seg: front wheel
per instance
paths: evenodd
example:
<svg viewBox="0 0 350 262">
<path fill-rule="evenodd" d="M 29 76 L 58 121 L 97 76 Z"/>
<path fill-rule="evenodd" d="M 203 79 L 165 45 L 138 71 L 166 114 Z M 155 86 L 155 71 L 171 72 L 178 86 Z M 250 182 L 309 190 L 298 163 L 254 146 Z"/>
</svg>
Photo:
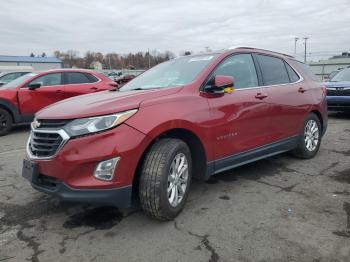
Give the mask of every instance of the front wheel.
<svg viewBox="0 0 350 262">
<path fill-rule="evenodd" d="M 301 135 L 297 147 L 293 152 L 295 156 L 306 159 L 313 158 L 317 153 L 319 149 L 321 142 L 321 138 L 322 136 L 320 120 L 319 119 L 315 114 L 311 113 L 312 114 L 309 114 L 304 123 L 303 133 Z"/>
<path fill-rule="evenodd" d="M 174 218 L 180 213 L 183 208 L 187 198 L 191 181 L 192 173 L 192 161 L 190 151 L 186 143 L 178 139 L 166 138 L 158 141 L 151 147 L 145 157 L 141 171 L 139 190 L 139 195 L 142 208 L 148 215 L 161 220 L 170 220 Z"/>
<path fill-rule="evenodd" d="M 10 113 L 4 109 L 0 108 L 0 136 L 3 136 L 7 134 L 11 131 L 13 122 L 12 117 Z"/>
</svg>

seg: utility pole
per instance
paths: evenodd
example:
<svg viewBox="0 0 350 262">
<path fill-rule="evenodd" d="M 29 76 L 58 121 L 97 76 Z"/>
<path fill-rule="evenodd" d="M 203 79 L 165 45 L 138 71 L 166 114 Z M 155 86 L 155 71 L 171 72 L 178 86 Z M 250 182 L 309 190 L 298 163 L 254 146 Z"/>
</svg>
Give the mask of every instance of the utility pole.
<svg viewBox="0 0 350 262">
<path fill-rule="evenodd" d="M 299 39 L 299 37 L 295 37 L 294 40 L 294 56 L 296 56 L 297 46 L 297 42 Z"/>
<path fill-rule="evenodd" d="M 304 37 L 303 40 L 304 38 L 304 63 L 306 63 L 306 59 L 307 49 L 307 43 L 308 37 Z"/>
<path fill-rule="evenodd" d="M 150 52 L 148 47 L 148 68 L 150 68 L 150 62 L 151 64 L 150 59 Z"/>
</svg>

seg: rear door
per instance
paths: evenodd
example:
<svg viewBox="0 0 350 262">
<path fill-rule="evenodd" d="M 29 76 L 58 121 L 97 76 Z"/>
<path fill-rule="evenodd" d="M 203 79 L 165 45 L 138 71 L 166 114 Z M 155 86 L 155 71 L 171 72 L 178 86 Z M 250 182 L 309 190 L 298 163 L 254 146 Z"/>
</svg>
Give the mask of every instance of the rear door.
<svg viewBox="0 0 350 262">
<path fill-rule="evenodd" d="M 45 107 L 51 104 L 59 101 L 65 98 L 64 93 L 64 87 L 62 84 L 62 73 L 50 73 L 38 77 L 30 82 L 25 86 L 19 89 L 18 94 L 19 105 L 21 114 L 33 114 Z M 40 87 L 34 90 L 29 90 L 28 86 L 32 84 L 37 84 L 40 83 L 41 85 Z"/>
<path fill-rule="evenodd" d="M 235 54 L 223 60 L 214 71 L 212 74 L 211 79 L 216 75 L 225 75 L 233 77 L 235 90 L 233 93 L 209 97 L 208 101 L 210 109 L 211 118 L 212 140 L 214 144 L 215 159 L 221 160 L 215 162 L 215 168 L 217 171 L 222 169 L 229 165 L 231 160 L 230 156 L 259 147 L 267 143 L 269 138 L 270 120 L 269 112 L 270 108 L 266 99 L 268 95 L 264 87 L 260 87 L 255 64 L 251 54 Z"/>
<path fill-rule="evenodd" d="M 287 62 L 280 58 L 264 54 L 257 54 L 256 56 L 260 67 L 264 86 L 268 90 L 269 96 L 267 101 L 271 106 L 271 141 L 277 141 L 294 136 L 300 133 L 300 129 L 307 114 L 311 101 L 309 95 L 307 83 L 303 81 L 301 76 Z"/>
<path fill-rule="evenodd" d="M 108 88 L 107 84 L 105 89 L 100 83 L 102 81 L 90 73 L 81 72 L 65 72 L 64 75 L 64 79 L 66 87 L 66 98 L 67 98 L 79 95 L 91 93 L 106 90 L 110 89 Z"/>
</svg>

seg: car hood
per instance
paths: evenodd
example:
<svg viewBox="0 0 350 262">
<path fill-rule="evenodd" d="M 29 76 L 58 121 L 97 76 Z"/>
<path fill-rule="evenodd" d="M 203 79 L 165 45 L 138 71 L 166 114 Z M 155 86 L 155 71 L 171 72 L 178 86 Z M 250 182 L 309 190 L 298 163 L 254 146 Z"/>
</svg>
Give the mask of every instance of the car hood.
<svg viewBox="0 0 350 262">
<path fill-rule="evenodd" d="M 328 87 L 336 88 L 337 87 L 350 87 L 350 81 L 343 81 L 339 82 L 325 82 L 325 85 Z"/>
<path fill-rule="evenodd" d="M 116 113 L 140 107 L 140 105 L 143 101 L 176 93 L 182 88 L 180 87 L 176 87 L 172 88 L 143 90 L 127 91 L 108 91 L 78 96 L 61 101 L 51 105 L 43 109 L 36 114 L 36 118 L 41 119 L 72 119 L 96 116 Z"/>
</svg>

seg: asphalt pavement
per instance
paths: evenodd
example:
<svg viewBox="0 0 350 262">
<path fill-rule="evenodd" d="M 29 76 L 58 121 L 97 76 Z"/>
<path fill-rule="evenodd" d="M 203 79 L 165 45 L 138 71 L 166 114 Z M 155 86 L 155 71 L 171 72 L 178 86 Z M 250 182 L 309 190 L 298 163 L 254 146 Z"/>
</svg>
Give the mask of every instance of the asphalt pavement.
<svg viewBox="0 0 350 262">
<path fill-rule="evenodd" d="M 10 135 L 0 138 L 0 261 L 10 262 L 15 261 L 145 261 L 295 261 L 350 261 L 350 114 L 338 113 L 330 115 L 328 130 L 323 140 L 319 153 L 313 160 L 299 160 L 286 153 L 243 166 L 215 176 L 206 182 L 195 181 L 192 186 L 188 201 L 183 212 L 172 222 L 162 222 L 151 219 L 142 213 L 137 203 L 129 210 L 121 210 L 111 207 L 100 207 L 83 204 L 64 203 L 32 189 L 28 182 L 21 177 L 22 160 L 25 155 L 25 146 L 30 127 L 17 127 Z"/>
</svg>

